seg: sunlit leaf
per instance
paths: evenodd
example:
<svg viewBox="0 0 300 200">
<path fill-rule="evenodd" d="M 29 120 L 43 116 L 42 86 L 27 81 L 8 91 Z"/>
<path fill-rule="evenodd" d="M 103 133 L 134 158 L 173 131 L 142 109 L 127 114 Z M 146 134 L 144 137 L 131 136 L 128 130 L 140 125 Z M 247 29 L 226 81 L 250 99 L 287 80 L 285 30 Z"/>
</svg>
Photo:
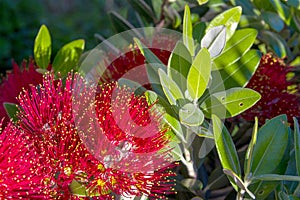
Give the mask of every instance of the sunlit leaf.
<svg viewBox="0 0 300 200">
<path fill-rule="evenodd" d="M 237 6 L 237 7 L 232 8 L 218 15 L 212 20 L 207 28 L 207 30 L 208 30 L 213 27 L 215 27 L 221 25 L 225 25 L 226 27 L 226 39 L 229 40 L 234 33 L 236 29 L 240 19 L 242 11 L 241 7 Z"/>
<path fill-rule="evenodd" d="M 230 65 L 223 68 L 224 69 L 216 70 L 212 71 L 212 80 L 210 87 L 210 91 L 216 92 L 220 90 L 233 88 L 234 87 L 244 87 L 250 80 L 259 65 L 261 57 L 261 53 L 257 50 L 250 50 L 245 54 L 237 61 Z M 221 77 L 222 81 L 214 81 L 219 79 L 221 78 L 218 77 Z"/>
<path fill-rule="evenodd" d="M 158 73 L 163 90 L 167 98 L 171 105 L 176 105 L 178 100 L 183 99 L 184 99 L 184 97 L 180 89 L 174 81 L 170 78 L 167 75 L 162 69 L 158 69 Z"/>
<path fill-rule="evenodd" d="M 35 39 L 34 48 L 34 58 L 36 63 L 38 67 L 45 69 L 47 68 L 50 62 L 51 54 L 51 37 L 49 32 L 46 26 L 44 25 L 42 25 Z"/>
<path fill-rule="evenodd" d="M 207 49 L 206 48 L 202 48 L 198 53 L 195 58 L 189 71 L 187 78 L 187 88 L 190 95 L 195 100 L 201 97 L 201 96 L 204 92 L 205 91 L 208 84 L 211 72 L 211 62 L 210 55 Z"/>
<path fill-rule="evenodd" d="M 226 27 L 224 26 L 216 26 L 218 27 L 213 27 L 207 31 L 207 32 L 204 36 L 201 41 L 201 45 L 202 49 L 203 47 L 207 48 L 212 58 L 217 56 L 221 53 L 225 46 L 226 42 Z"/>
<path fill-rule="evenodd" d="M 213 94 L 203 102 L 200 106 L 204 113 L 206 117 L 210 118 L 212 114 L 214 114 L 220 117 L 232 117 L 237 115 L 248 109 L 254 105 L 260 98 L 261 97 L 259 93 L 253 90 L 246 88 L 232 88 L 225 91 L 219 92 Z"/>
<path fill-rule="evenodd" d="M 182 130 L 180 122 L 175 118 L 169 114 L 167 113 L 164 114 L 164 119 L 166 122 L 172 129 L 175 133 L 177 137 L 178 137 L 180 141 L 185 142 L 186 142 L 186 140 L 183 133 L 183 130 Z"/>
<path fill-rule="evenodd" d="M 188 5 L 186 5 L 185 8 L 183 22 L 183 42 L 186 46 L 192 56 L 194 56 L 194 49 L 193 32 L 192 23 L 190 9 Z"/>
<path fill-rule="evenodd" d="M 189 104 L 185 104 L 182 108 L 180 108 L 179 112 L 179 116 L 180 122 L 186 125 L 191 126 L 198 126 L 202 124 L 204 120 L 204 116 L 203 112 L 199 109 L 197 105 L 192 103 L 187 103 Z"/>
<path fill-rule="evenodd" d="M 247 28 L 249 29 L 243 29 L 236 31 L 234 35 L 232 37 L 226 44 L 225 48 L 222 53 L 221 55 L 214 59 L 214 62 L 217 68 L 218 69 L 222 69 L 226 67 L 239 60 L 250 48 L 254 42 L 256 38 L 258 32 L 254 29 Z"/>
<path fill-rule="evenodd" d="M 191 66 L 192 60 L 190 53 L 186 47 L 183 43 L 179 41 L 176 45 L 171 55 L 170 56 L 168 63 L 167 72 L 168 70 L 168 76 L 172 78 L 178 85 L 181 89 L 183 91 L 187 90 L 186 89 L 186 81 L 189 70 Z"/>
<path fill-rule="evenodd" d="M 55 73 L 56 73 L 60 72 L 63 76 L 73 69 L 74 70 L 76 70 L 77 65 L 78 67 L 78 62 L 81 55 L 84 49 L 85 44 L 84 40 L 80 39 L 71 42 L 63 46 L 58 52 L 55 57 L 53 62 L 52 67 Z"/>
<path fill-rule="evenodd" d="M 217 150 L 223 168 L 225 169 L 229 169 L 235 173 L 239 178 L 241 175 L 241 171 L 238 156 L 232 139 L 230 134 L 219 118 L 215 115 L 212 115 L 212 119 L 214 136 Z M 235 190 L 238 191 L 238 186 L 234 179 L 230 176 L 228 177 Z"/>
</svg>

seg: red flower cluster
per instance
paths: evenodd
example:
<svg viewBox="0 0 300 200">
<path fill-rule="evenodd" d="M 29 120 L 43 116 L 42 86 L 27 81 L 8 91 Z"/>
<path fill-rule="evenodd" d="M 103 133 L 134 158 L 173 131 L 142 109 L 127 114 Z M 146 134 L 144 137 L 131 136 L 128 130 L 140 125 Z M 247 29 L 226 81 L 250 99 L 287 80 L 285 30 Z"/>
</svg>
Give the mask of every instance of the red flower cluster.
<svg viewBox="0 0 300 200">
<path fill-rule="evenodd" d="M 33 152 L 38 155 L 38 160 L 33 162 L 38 168 L 34 174 L 38 174 L 39 179 L 33 182 L 41 188 L 41 195 L 54 199 L 61 199 L 76 198 L 76 195 L 85 195 L 100 199 L 110 199 L 112 194 L 129 196 L 134 195 L 145 195 L 163 198 L 165 194 L 173 192 L 174 181 L 167 179 L 175 175 L 169 169 L 169 157 L 167 145 L 168 139 L 165 135 L 165 128 L 161 127 L 159 116 L 151 113 L 150 108 L 143 97 L 137 97 L 131 92 L 112 83 L 100 86 L 99 93 L 95 96 L 92 89 L 89 89 L 80 76 L 71 74 L 66 78 L 65 82 L 60 79 L 55 81 L 53 75 L 44 76 L 43 84 L 36 87 L 31 85 L 29 90 L 23 90 L 18 98 L 21 109 L 19 115 L 19 128 L 26 134 L 26 138 L 31 141 Z M 138 133 L 139 129 L 134 126 L 147 126 L 147 133 L 152 136 L 140 138 L 143 132 Z M 82 117 L 90 114 L 92 104 L 95 106 L 97 120 L 94 116 Z M 121 100 L 114 109 L 112 99 Z M 20 171 L 21 175 L 29 176 L 26 171 Z M 93 124 L 100 126 L 99 130 L 93 129 Z M 128 121 L 132 121 L 128 127 L 123 127 Z M 114 98 L 113 94 L 115 88 L 118 92 Z M 82 101 L 77 101 L 76 95 L 80 96 Z M 91 102 L 89 96 L 97 99 Z M 128 108 L 129 116 L 123 109 Z M 122 124 L 120 120 L 127 122 Z M 28 171 L 29 175 L 34 172 Z M 82 188 L 80 193 L 78 187 Z M 161 149 L 163 153 L 158 153 Z"/>
<path fill-rule="evenodd" d="M 0 87 L 0 118 L 1 120 L 4 116 L 5 117 L 4 122 L 4 124 L 8 124 L 9 118 L 3 105 L 4 102 L 17 104 L 17 100 L 16 98 L 19 94 L 23 88 L 28 89 L 30 84 L 31 85 L 37 85 L 42 82 L 42 74 L 36 72 L 36 67 L 33 60 L 31 58 L 28 63 L 25 61 L 23 61 L 20 68 L 14 61 L 13 63 L 13 67 L 12 72 L 8 74 L 6 78 L 3 79 L 1 84 Z"/>
<path fill-rule="evenodd" d="M 260 123 L 264 123 L 266 119 L 270 119 L 278 115 L 283 114 L 287 114 L 289 122 L 292 122 L 292 117 L 300 117 L 300 98 L 299 94 L 294 94 L 289 91 L 289 87 L 290 87 L 296 84 L 291 81 L 287 81 L 287 74 L 291 72 L 292 68 L 286 65 L 283 60 L 275 57 L 270 53 L 263 56 L 261 60 L 260 64 L 257 70 L 249 82 L 247 87 L 257 91 L 262 95 L 261 100 L 255 105 L 253 107 L 242 114 L 242 117 L 249 121 L 254 120 L 254 116 L 258 116 Z"/>
<path fill-rule="evenodd" d="M 1 127 L 0 140 L 0 199 L 8 199 L 31 198 L 44 198 L 45 196 L 42 190 L 43 188 L 41 184 L 42 174 L 40 174 L 39 156 L 30 140 L 28 135 L 21 130 L 14 126 L 13 124 L 9 123 L 2 132 Z M 3 126 L 1 122 L 0 127 Z"/>
</svg>

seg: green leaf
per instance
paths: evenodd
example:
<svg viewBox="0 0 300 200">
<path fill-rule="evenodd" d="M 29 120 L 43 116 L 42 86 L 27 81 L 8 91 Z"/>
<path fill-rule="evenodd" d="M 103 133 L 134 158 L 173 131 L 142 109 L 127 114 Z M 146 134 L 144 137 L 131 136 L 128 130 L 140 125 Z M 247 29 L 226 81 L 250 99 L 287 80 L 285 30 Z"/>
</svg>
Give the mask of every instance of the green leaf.
<svg viewBox="0 0 300 200">
<path fill-rule="evenodd" d="M 17 104 L 9 103 L 3 103 L 3 105 L 7 114 L 11 120 L 12 119 L 15 123 L 18 119 L 17 114 L 19 110 L 18 107 L 18 105 Z"/>
<path fill-rule="evenodd" d="M 172 79 L 178 84 L 182 91 L 186 91 L 186 79 L 192 62 L 192 58 L 188 50 L 185 45 L 181 42 L 179 41 L 176 45 L 171 55 L 170 56 L 168 63 L 167 72 L 168 70 L 168 76 Z"/>
<path fill-rule="evenodd" d="M 204 115 L 202 111 L 200 110 L 196 104 L 188 103 L 189 104 L 185 104 L 181 109 L 180 107 L 179 114 L 179 118 L 181 123 L 190 126 L 198 126 L 202 124 L 204 120 Z"/>
<path fill-rule="evenodd" d="M 162 61 L 147 47 L 137 38 L 134 38 L 134 41 L 137 45 L 142 54 L 145 58 L 148 64 L 149 63 L 155 63 L 163 65 Z"/>
<path fill-rule="evenodd" d="M 211 73 L 211 62 L 210 55 L 207 49 L 206 48 L 202 48 L 198 53 L 195 58 L 189 71 L 187 78 L 187 88 L 189 93 L 191 97 L 195 100 L 199 99 L 205 91 L 208 84 Z"/>
<path fill-rule="evenodd" d="M 45 69 L 47 68 L 50 62 L 51 54 L 51 37 L 49 32 L 46 26 L 44 25 L 42 25 L 35 39 L 34 48 L 34 56 L 35 62 L 36 62 L 38 67 Z"/>
<path fill-rule="evenodd" d="M 148 4 L 143 0 L 127 0 L 129 3 L 134 9 L 137 12 L 142 16 L 145 17 L 143 18 L 149 22 L 154 22 L 157 20 L 154 12 Z"/>
<path fill-rule="evenodd" d="M 217 150 L 223 168 L 225 169 L 229 169 L 235 173 L 239 179 L 241 175 L 241 171 L 238 156 L 232 139 L 230 134 L 219 118 L 215 115 L 212 115 L 212 119 L 214 136 Z M 235 190 L 238 191 L 238 186 L 237 184 L 231 176 L 228 177 Z"/>
<path fill-rule="evenodd" d="M 207 32 L 204 36 L 201 41 L 201 47 L 204 48 L 204 47 L 207 48 L 212 58 L 216 57 L 217 56 L 221 53 L 225 46 L 226 42 L 226 27 L 222 25 L 221 26 L 213 27 L 207 31 Z"/>
<path fill-rule="evenodd" d="M 288 26 L 290 23 L 290 21 L 292 17 L 292 15 L 289 8 L 279 0 L 273 0 L 269 2 L 273 5 L 273 7 L 274 9 L 281 18 L 282 19 L 283 19 Z"/>
<path fill-rule="evenodd" d="M 253 158 L 251 168 L 251 172 L 253 176 L 263 175 L 264 174 L 270 174 L 274 172 L 280 163 L 283 158 L 288 142 L 288 130 L 287 119 L 286 115 L 280 115 L 266 122 L 266 124 L 260 128 L 259 132 L 258 132 L 256 145 L 254 146 L 253 153 Z"/>
<path fill-rule="evenodd" d="M 218 115 L 220 117 L 232 117 L 237 115 L 248 109 L 254 105 L 260 98 L 260 94 L 255 91 L 251 89 L 245 88 L 232 88 L 225 91 L 219 92 L 213 94 L 200 105 L 206 117 L 210 118 L 212 114 Z"/>
<path fill-rule="evenodd" d="M 158 69 L 158 73 L 163 90 L 167 98 L 171 105 L 177 105 L 178 103 L 177 101 L 181 99 L 184 99 L 184 97 L 180 89 L 174 81 L 170 78 L 167 75 L 162 69 Z"/>
<path fill-rule="evenodd" d="M 193 39 L 198 43 L 200 43 L 202 39 L 205 34 L 206 27 L 206 23 L 204 22 L 200 22 L 196 24 L 195 24 L 193 28 Z"/>
<path fill-rule="evenodd" d="M 263 175 L 254 176 L 252 179 L 252 180 L 256 180 L 271 181 L 295 181 L 300 182 L 300 176 L 283 175 L 273 174 L 261 174 Z"/>
<path fill-rule="evenodd" d="M 265 31 L 261 31 L 262 40 L 275 52 L 278 57 L 283 58 L 290 54 L 289 49 L 289 48 L 286 42 L 280 35 L 270 31 L 264 30 Z"/>
<path fill-rule="evenodd" d="M 183 161 L 181 162 L 186 163 L 186 161 L 184 157 L 183 158 L 183 153 L 180 146 L 179 145 L 179 144 L 173 141 L 172 141 L 170 142 L 169 143 L 169 147 L 171 150 L 172 148 L 171 153 L 173 157 L 176 161 Z"/>
<path fill-rule="evenodd" d="M 241 16 L 242 10 L 240 6 L 239 6 L 232 8 L 218 15 L 212 20 L 207 28 L 207 30 L 208 30 L 213 27 L 215 27 L 221 25 L 225 25 L 226 27 L 226 40 L 229 40 L 234 33 L 236 29 L 239 22 Z"/>
<path fill-rule="evenodd" d="M 261 55 L 260 51 L 256 50 L 250 50 L 245 54 L 237 61 L 230 65 L 223 68 L 223 69 L 212 71 L 212 80 L 211 84 L 209 88 L 211 92 L 216 92 L 224 89 L 229 89 L 235 87 L 244 87 L 249 81 L 255 72 L 260 63 Z M 219 79 L 221 78 L 218 77 L 221 77 L 222 81 L 214 81 Z"/>
<path fill-rule="evenodd" d="M 88 196 L 87 192 L 87 188 L 85 186 L 74 180 L 73 180 L 70 185 L 71 186 L 69 186 L 72 193 L 74 195 L 82 197 L 86 197 Z"/>
<path fill-rule="evenodd" d="M 236 31 L 234 35 L 232 37 L 226 44 L 225 48 L 222 53 L 221 55 L 214 59 L 214 62 L 217 68 L 218 69 L 222 69 L 226 67 L 239 60 L 250 48 L 254 42 L 256 38 L 258 32 L 254 29 L 247 28 L 249 29 L 243 29 Z"/>
<path fill-rule="evenodd" d="M 149 104 L 147 105 L 151 105 L 153 104 L 157 101 L 158 97 L 158 95 L 154 92 L 150 90 L 146 90 L 148 91 L 145 91 L 144 95 L 145 95 L 147 103 Z"/>
<path fill-rule="evenodd" d="M 284 23 L 280 17 L 279 18 L 278 14 L 272 12 L 264 11 L 266 12 L 262 12 L 261 15 L 264 20 L 267 24 L 269 24 L 270 27 L 277 32 L 280 32 L 284 27 Z"/>
<path fill-rule="evenodd" d="M 192 56 L 194 56 L 194 49 L 193 32 L 192 23 L 190 9 L 188 5 L 186 5 L 185 8 L 183 22 L 183 42 L 189 51 Z"/>
<path fill-rule="evenodd" d="M 202 5 L 208 2 L 208 0 L 197 0 L 198 4 L 201 5 Z"/>
<path fill-rule="evenodd" d="M 63 76 L 65 75 L 70 71 L 73 69 L 74 70 L 76 70 L 77 65 L 78 67 L 78 62 L 81 55 L 84 49 L 85 44 L 84 40 L 80 39 L 71 42 L 63 46 L 58 52 L 55 57 L 53 62 L 52 67 L 56 75 L 59 71 Z"/>
<path fill-rule="evenodd" d="M 175 133 L 177 137 L 178 137 L 180 141 L 185 142 L 186 142 L 186 140 L 183 133 L 183 130 L 182 130 L 180 122 L 175 118 L 169 114 L 167 113 L 164 114 L 164 119 L 166 122 L 172 129 Z"/>
<path fill-rule="evenodd" d="M 298 176 L 300 176 L 300 133 L 298 120 L 294 117 L 293 119 L 294 123 L 294 145 L 295 153 L 296 167 Z"/>
<path fill-rule="evenodd" d="M 165 66 L 158 57 L 137 38 L 132 39 L 134 40 L 134 41 L 137 45 L 143 56 L 145 57 L 146 61 L 146 65 L 147 75 L 150 82 L 153 90 L 159 95 L 163 96 L 164 94 L 164 92 L 160 83 L 160 79 L 158 73 L 158 69 L 160 69 L 166 72 L 166 68 Z"/>
<path fill-rule="evenodd" d="M 255 145 L 257 141 L 258 125 L 258 119 L 259 118 L 255 117 L 255 122 L 252 133 L 252 137 L 246 153 L 245 158 L 244 170 L 245 172 L 245 179 L 247 180 L 249 178 L 250 172 L 251 167 L 253 158 L 253 150 Z"/>
</svg>

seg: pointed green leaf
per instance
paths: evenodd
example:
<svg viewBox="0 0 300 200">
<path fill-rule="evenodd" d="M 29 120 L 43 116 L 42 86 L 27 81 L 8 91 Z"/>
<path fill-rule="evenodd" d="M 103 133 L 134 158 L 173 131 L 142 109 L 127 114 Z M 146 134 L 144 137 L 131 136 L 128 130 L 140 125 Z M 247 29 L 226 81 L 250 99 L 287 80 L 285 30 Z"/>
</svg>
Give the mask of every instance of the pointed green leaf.
<svg viewBox="0 0 300 200">
<path fill-rule="evenodd" d="M 189 71 L 187 78 L 187 88 L 190 95 L 194 100 L 196 100 L 200 98 L 206 89 L 208 84 L 211 73 L 211 62 L 210 55 L 207 49 L 206 48 L 202 48 L 198 53 L 195 58 Z"/>
<path fill-rule="evenodd" d="M 77 69 L 79 59 L 84 49 L 85 44 L 84 40 L 80 39 L 71 42 L 65 45 L 59 50 L 54 59 L 52 66 L 53 69 L 56 74 L 59 72 L 64 76 L 65 75 L 72 70 L 76 70 L 76 67 Z"/>
<path fill-rule="evenodd" d="M 241 171 L 238 156 L 232 139 L 230 134 L 219 118 L 215 115 L 212 115 L 212 119 L 214 136 L 217 150 L 223 168 L 225 169 L 229 169 L 235 173 L 239 179 L 241 175 Z M 228 177 L 235 190 L 238 191 L 238 186 L 237 184 L 231 176 Z"/>
<path fill-rule="evenodd" d="M 182 91 L 186 91 L 186 80 L 189 70 L 191 66 L 192 60 L 190 53 L 184 44 L 180 41 L 176 44 L 176 45 L 171 55 L 170 56 L 168 63 L 167 72 L 168 70 L 168 76 L 171 78 L 178 84 Z"/>
<path fill-rule="evenodd" d="M 182 130 L 180 122 L 175 118 L 169 114 L 167 113 L 164 114 L 164 119 L 166 122 L 172 129 L 175 133 L 177 137 L 178 137 L 180 141 L 185 142 L 186 142 L 186 140 L 183 133 L 183 130 Z"/>
<path fill-rule="evenodd" d="M 218 15 L 212 20 L 207 28 L 207 30 L 208 30 L 213 27 L 215 27 L 221 25 L 225 25 L 226 27 L 226 40 L 229 40 L 234 33 L 236 29 L 240 19 L 242 11 L 241 7 L 238 6 L 221 13 L 221 14 Z"/>
<path fill-rule="evenodd" d="M 201 45 L 202 49 L 203 47 L 207 48 L 212 58 L 216 57 L 217 56 L 221 53 L 225 46 L 226 42 L 226 27 L 222 25 L 221 26 L 213 27 L 207 31 L 207 32 L 204 36 L 201 41 Z"/>
<path fill-rule="evenodd" d="M 251 172 L 254 177 L 260 175 L 273 173 L 276 168 L 279 164 L 283 158 L 288 142 L 288 130 L 287 119 L 286 115 L 280 115 L 266 122 L 266 123 L 259 131 L 257 135 L 257 141 L 254 147 L 253 152 L 253 159 L 251 167 Z"/>
<path fill-rule="evenodd" d="M 245 54 L 237 61 L 230 65 L 225 67 L 225 68 L 218 70 L 212 71 L 212 80 L 216 80 L 221 79 L 217 77 L 222 77 L 222 81 L 212 81 L 210 87 L 210 91 L 216 92 L 220 90 L 233 88 L 234 87 L 244 87 L 250 80 L 259 65 L 261 57 L 261 53 L 257 50 L 250 50 Z"/>
<path fill-rule="evenodd" d="M 204 120 L 204 115 L 202 111 L 200 110 L 196 104 L 188 103 L 189 104 L 185 104 L 181 109 L 180 107 L 179 114 L 179 118 L 181 123 L 190 126 L 198 126 L 202 124 Z"/>
<path fill-rule="evenodd" d="M 171 105 L 177 105 L 178 103 L 177 101 L 181 99 L 184 99 L 184 97 L 180 89 L 174 81 L 170 78 L 167 75 L 162 69 L 158 69 L 158 73 L 163 90 L 167 98 Z"/>
<path fill-rule="evenodd" d="M 192 23 L 190 9 L 188 5 L 186 5 L 185 8 L 183 22 L 183 42 L 189 51 L 192 56 L 194 56 L 194 49 L 193 32 Z"/>
<path fill-rule="evenodd" d="M 247 179 L 250 173 L 250 171 L 252 163 L 253 155 L 253 150 L 257 140 L 258 126 L 258 119 L 259 118 L 255 117 L 255 122 L 252 133 L 252 137 L 246 153 L 245 158 L 244 170 L 245 172 L 245 179 Z"/>
<path fill-rule="evenodd" d="M 18 107 L 18 105 L 17 104 L 9 103 L 3 103 L 3 105 L 7 114 L 11 120 L 12 119 L 15 123 L 18 119 L 17 114 L 19 110 Z"/>
<path fill-rule="evenodd" d="M 222 53 L 221 55 L 214 59 L 214 62 L 217 68 L 218 69 L 222 69 L 226 67 L 239 60 L 250 48 L 254 42 L 256 38 L 258 32 L 254 29 L 247 28 L 249 29 L 243 29 L 236 31 L 234 35 L 232 37 L 226 44 L 225 48 Z"/>
<path fill-rule="evenodd" d="M 35 39 L 34 48 L 34 58 L 36 63 L 38 67 L 45 69 L 47 68 L 50 62 L 51 54 L 51 37 L 49 32 L 46 26 L 44 25 L 42 25 Z"/>
<path fill-rule="evenodd" d="M 256 180 L 271 181 L 295 181 L 300 182 L 300 176 L 283 175 L 275 174 L 260 174 L 262 175 L 254 176 L 252 180 Z"/>
<path fill-rule="evenodd" d="M 259 93 L 251 89 L 245 88 L 232 88 L 225 91 L 219 92 L 213 94 L 201 104 L 200 108 L 201 107 L 206 117 L 210 118 L 212 114 L 218 115 L 220 117 L 232 117 L 237 115 L 248 109 L 254 105 L 261 97 Z"/>
<path fill-rule="evenodd" d="M 298 120 L 295 117 L 293 118 L 294 122 L 294 145 L 295 153 L 296 167 L 298 176 L 300 176 L 300 133 Z"/>
</svg>

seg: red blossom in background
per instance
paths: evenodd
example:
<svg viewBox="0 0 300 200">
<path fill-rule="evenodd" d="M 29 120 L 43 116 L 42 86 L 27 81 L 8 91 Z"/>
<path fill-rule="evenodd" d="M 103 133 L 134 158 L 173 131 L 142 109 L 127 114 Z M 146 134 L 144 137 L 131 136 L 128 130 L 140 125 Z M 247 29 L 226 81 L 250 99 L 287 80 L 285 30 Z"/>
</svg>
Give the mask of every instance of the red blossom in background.
<svg viewBox="0 0 300 200">
<path fill-rule="evenodd" d="M 125 132 L 121 132 L 115 128 L 118 124 L 113 124 L 111 113 L 102 111 L 104 106 L 108 106 L 111 99 L 111 87 L 102 87 L 97 97 L 91 103 L 87 97 L 95 98 L 95 94 L 84 83 L 83 79 L 78 75 L 69 75 L 64 83 L 61 79 L 55 82 L 53 75 L 47 74 L 44 79 L 42 84 L 36 87 L 31 86 L 29 90 L 24 90 L 18 97 L 21 109 L 19 116 L 20 120 L 20 126 L 33 142 L 36 150 L 41 156 L 40 164 L 44 166 L 42 173 L 44 177 L 44 192 L 51 198 L 58 199 L 75 198 L 73 185 L 79 184 L 86 189 L 87 194 L 91 196 L 100 196 L 94 198 L 107 199 L 111 193 L 119 195 L 138 195 L 163 196 L 168 193 L 172 192 L 173 182 L 167 179 L 175 175 L 168 171 L 169 167 L 164 159 L 167 159 L 167 150 L 161 154 L 156 153 L 166 146 L 167 139 L 164 135 L 165 131 L 161 131 L 156 127 L 154 136 L 147 140 L 140 141 Z M 130 97 L 131 116 L 139 125 L 145 125 L 150 116 L 147 104 L 140 98 L 134 97 L 120 89 L 123 97 Z M 108 120 L 99 121 L 92 116 L 82 118 L 90 105 L 95 105 L 100 117 Z M 141 154 L 137 156 L 127 148 L 128 142 L 133 143 L 129 146 L 139 147 L 135 149 L 141 153 L 151 151 L 150 155 Z M 105 134 L 93 129 L 93 124 L 100 126 Z M 131 161 L 131 167 L 137 171 L 126 171 L 128 162 Z M 137 158 L 145 160 L 141 164 L 135 163 Z M 93 139 L 93 144 L 81 141 L 82 140 Z M 77 129 L 77 124 L 83 124 L 84 129 Z M 112 137 L 120 133 L 120 137 L 112 139 Z M 79 102 L 75 95 L 82 97 Z M 115 160 L 120 168 L 116 169 Z M 140 109 L 144 112 L 137 113 Z M 139 172 L 139 166 L 143 168 Z M 155 125 L 159 125 L 158 120 Z"/>
<path fill-rule="evenodd" d="M 300 98 L 299 93 L 293 94 L 288 90 L 289 87 L 295 85 L 295 83 L 287 80 L 287 74 L 292 71 L 292 67 L 286 65 L 283 60 L 275 57 L 270 53 L 263 56 L 261 60 L 258 68 L 248 84 L 247 87 L 259 92 L 262 96 L 260 101 L 251 108 L 242 114 L 242 117 L 250 121 L 254 120 L 254 116 L 258 116 L 259 121 L 262 125 L 266 119 L 270 119 L 278 115 L 283 114 L 287 114 L 289 122 L 292 122 L 292 117 L 300 117 Z"/>
<path fill-rule="evenodd" d="M 5 102 L 17 104 L 17 100 L 16 98 L 19 94 L 21 92 L 22 88 L 28 89 L 31 85 L 37 85 L 42 82 L 42 74 L 41 74 L 36 71 L 36 67 L 33 60 L 31 59 L 27 62 L 28 61 L 23 61 L 20 68 L 14 61 L 13 63 L 13 67 L 12 72 L 7 74 L 7 77 L 2 79 L 2 81 L 0 85 L 0 118 L 1 120 L 4 116 L 5 117 L 4 122 L 6 125 L 9 120 L 9 118 L 3 105 Z"/>
<path fill-rule="evenodd" d="M 17 128 L 13 124 L 9 123 L 0 134 L 0 199 L 17 199 L 21 198 L 32 199 L 44 199 L 45 197 L 42 190 L 43 186 L 42 184 L 43 176 L 39 172 L 41 168 L 39 164 L 39 156 L 33 147 L 32 143 L 29 139 L 28 135 Z M 0 123 L 0 128 L 2 125 Z"/>
</svg>

